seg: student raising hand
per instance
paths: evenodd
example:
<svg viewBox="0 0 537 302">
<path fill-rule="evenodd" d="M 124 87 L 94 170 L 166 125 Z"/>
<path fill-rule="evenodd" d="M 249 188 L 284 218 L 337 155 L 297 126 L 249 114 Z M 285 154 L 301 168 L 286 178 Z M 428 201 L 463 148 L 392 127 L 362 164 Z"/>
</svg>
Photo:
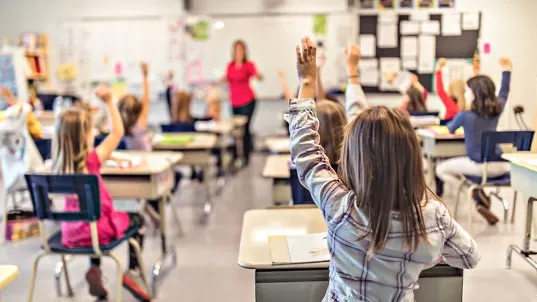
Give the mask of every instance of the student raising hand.
<svg viewBox="0 0 537 302">
<path fill-rule="evenodd" d="M 512 69 L 512 62 L 510 58 L 506 57 L 500 57 L 499 59 L 499 63 L 503 70 L 504 71 L 511 71 Z"/>
<path fill-rule="evenodd" d="M 360 49 L 358 45 L 354 43 L 350 43 L 346 49 L 345 48 L 345 53 L 349 82 L 354 84 L 358 84 L 359 82 L 358 67 L 360 56 Z"/>
<path fill-rule="evenodd" d="M 437 67 L 437 71 L 442 69 L 442 68 L 446 66 L 447 62 L 447 59 L 444 58 L 440 58 L 438 61 Z"/>
<path fill-rule="evenodd" d="M 299 98 L 313 99 L 315 96 L 315 85 L 317 69 L 316 66 L 316 47 L 309 37 L 306 37 L 301 39 L 302 48 L 298 45 L 296 46 L 297 66 L 297 70 L 300 83 Z"/>
</svg>

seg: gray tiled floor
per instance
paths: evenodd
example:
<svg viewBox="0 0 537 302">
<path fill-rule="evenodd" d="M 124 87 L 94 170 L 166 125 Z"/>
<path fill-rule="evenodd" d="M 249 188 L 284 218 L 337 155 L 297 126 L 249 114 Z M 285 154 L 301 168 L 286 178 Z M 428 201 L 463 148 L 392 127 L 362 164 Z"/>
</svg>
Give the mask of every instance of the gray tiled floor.
<svg viewBox="0 0 537 302">
<path fill-rule="evenodd" d="M 254 301 L 253 272 L 239 268 L 236 263 L 239 245 L 242 215 L 248 209 L 264 207 L 270 205 L 270 181 L 262 179 L 260 175 L 265 156 L 257 155 L 249 168 L 238 173 L 215 201 L 215 208 L 207 226 L 199 226 L 198 220 L 201 209 L 201 187 L 196 184 L 184 184 L 175 200 L 180 206 L 185 233 L 183 238 L 172 237 L 177 248 L 178 264 L 161 285 L 157 301 Z M 522 236 L 523 212 L 525 202 L 519 202 L 516 226 L 500 223 L 494 227 L 489 227 L 475 214 L 474 226 L 475 236 L 482 253 L 482 260 L 477 269 L 465 273 L 465 284 L 464 301 L 537 301 L 537 273 L 518 256 L 514 256 L 513 269 L 509 270 L 505 269 L 505 255 L 507 244 L 520 243 Z M 56 259 L 52 257 L 42 261 L 39 270 L 35 301 L 93 301 L 87 294 L 83 274 L 88 266 L 85 258 L 78 258 L 69 264 L 75 292 L 75 299 L 59 298 L 55 294 L 52 272 Z M 2 294 L 3 301 L 24 301 L 32 260 L 39 248 L 38 240 L 35 239 L 0 247 L 0 263 L 9 263 L 18 265 L 21 270 L 20 278 Z M 145 245 L 144 257 L 148 271 L 152 262 L 158 255 L 156 238 L 150 235 Z M 104 262 L 104 272 L 107 277 L 106 285 L 112 293 L 115 282 L 113 263 L 109 260 Z M 126 258 L 126 247 L 122 246 L 116 253 L 124 262 Z M 460 219 L 464 224 L 466 207 L 462 207 Z M 494 211 L 499 214 L 501 210 L 499 203 L 494 203 Z M 447 202 L 451 209 L 453 196 L 447 196 Z M 126 291 L 124 301 L 134 301 Z M 173 231 L 173 219 L 170 223 Z"/>
</svg>

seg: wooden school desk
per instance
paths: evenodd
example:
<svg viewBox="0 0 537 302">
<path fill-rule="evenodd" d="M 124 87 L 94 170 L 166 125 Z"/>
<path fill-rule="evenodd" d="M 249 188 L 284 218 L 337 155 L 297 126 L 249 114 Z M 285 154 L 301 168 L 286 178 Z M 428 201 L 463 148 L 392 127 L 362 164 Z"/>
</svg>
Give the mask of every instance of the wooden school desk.
<svg viewBox="0 0 537 302">
<path fill-rule="evenodd" d="M 530 250 L 531 229 L 533 221 L 534 208 L 533 207 L 535 201 L 537 201 L 537 153 L 527 152 L 517 152 L 515 153 L 503 154 L 502 157 L 511 163 L 511 185 L 513 189 L 520 193 L 526 198 L 528 198 L 526 213 L 525 233 L 523 241 L 522 248 L 515 245 L 508 246 L 507 266 L 511 267 L 511 261 L 512 251 L 514 251 L 520 255 L 531 265 L 537 270 L 537 261 L 536 261 L 530 257 L 537 253 Z M 514 207 L 511 211 L 515 211 Z"/>
<path fill-rule="evenodd" d="M 15 280 L 18 278 L 19 274 L 19 270 L 17 266 L 13 265 L 0 265 L 0 293 L 9 285 Z M 1 297 L 0 295 L 0 299 L 1 301 Z"/>
<path fill-rule="evenodd" d="M 299 235 L 322 232 L 326 231 L 326 225 L 320 211 L 314 207 L 292 207 L 280 209 L 264 209 L 247 211 L 244 216 L 238 260 L 238 264 L 244 268 L 255 270 L 255 280 L 256 302 L 298 302 L 321 301 L 325 294 L 328 283 L 328 262 L 303 264 L 279 265 L 273 265 L 268 237 L 282 235 Z M 415 291 L 415 297 L 417 301 L 452 302 L 462 302 L 463 276 L 462 270 L 444 265 L 438 265 L 422 272 L 419 280 L 420 288 Z"/>
<path fill-rule="evenodd" d="M 291 191 L 289 183 L 290 171 L 289 172 L 290 157 L 288 153 L 284 155 L 269 155 L 266 160 L 262 175 L 265 178 L 272 179 L 272 198 L 274 204 L 289 204 L 291 197 Z"/>
<path fill-rule="evenodd" d="M 265 146 L 267 150 L 269 150 L 270 153 L 275 154 L 286 154 L 290 153 L 290 141 L 289 137 L 270 137 L 265 140 Z"/>
<path fill-rule="evenodd" d="M 204 172 L 204 183 L 206 191 L 205 201 L 203 211 L 202 222 L 204 222 L 212 210 L 212 195 L 210 187 L 211 176 L 210 172 L 211 162 L 211 150 L 217 147 L 217 136 L 213 134 L 199 133 L 193 132 L 195 133 L 172 133 L 160 134 L 154 137 L 153 144 L 153 149 L 158 150 L 179 151 L 183 153 L 183 157 L 180 164 L 190 166 L 201 166 Z M 166 140 L 170 138 L 191 138 L 191 141 L 181 142 L 171 142 Z"/>
<path fill-rule="evenodd" d="M 428 162 L 428 178 L 427 183 L 430 185 L 434 184 L 436 160 L 439 158 L 448 158 L 462 156 L 466 156 L 466 150 L 464 142 L 464 134 L 439 134 L 434 130 L 440 127 L 434 127 L 432 128 L 418 129 L 416 132 L 422 142 L 422 151 Z"/>
<path fill-rule="evenodd" d="M 173 267 L 176 262 L 175 246 L 167 243 L 168 230 L 167 229 L 166 201 L 171 195 L 171 191 L 175 183 L 175 174 L 173 167 L 180 162 L 183 156 L 180 152 L 151 152 L 129 151 L 114 151 L 113 156 L 120 158 L 128 158 L 139 157 L 142 161 L 141 166 L 130 168 L 113 168 L 102 166 L 101 173 L 104 182 L 112 197 L 116 199 L 159 199 L 161 242 L 162 253 L 156 261 L 151 271 L 152 277 L 151 283 L 152 289 L 152 294 L 156 294 L 157 283 L 161 281 L 159 277 L 163 264 L 168 257 L 172 258 Z M 179 229 L 182 234 L 182 230 L 178 214 L 174 205 L 172 204 L 172 211 L 178 224 Z"/>
</svg>

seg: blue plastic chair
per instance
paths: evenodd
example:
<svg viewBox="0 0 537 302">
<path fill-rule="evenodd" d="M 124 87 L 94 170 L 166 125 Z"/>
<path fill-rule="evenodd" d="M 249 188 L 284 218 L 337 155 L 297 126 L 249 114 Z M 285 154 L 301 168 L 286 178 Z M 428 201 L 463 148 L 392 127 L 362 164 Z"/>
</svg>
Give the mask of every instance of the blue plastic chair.
<svg viewBox="0 0 537 302">
<path fill-rule="evenodd" d="M 29 286 L 28 301 L 32 301 L 38 264 L 40 259 L 47 255 L 61 255 L 64 274 L 69 296 L 73 296 L 67 269 L 65 255 L 81 255 L 95 257 L 100 257 L 104 256 L 112 258 L 115 262 L 117 267 L 117 290 L 116 297 L 117 301 L 122 301 L 122 279 L 123 273 L 120 261 L 111 252 L 122 243 L 128 240 L 135 248 L 140 267 L 144 267 L 140 253 L 140 245 L 132 238 L 138 231 L 140 227 L 130 227 L 123 236 L 105 245 L 99 245 L 97 222 L 101 217 L 100 191 L 97 176 L 84 174 L 57 175 L 37 174 L 26 174 L 25 179 L 31 194 L 34 212 L 38 219 L 43 251 L 35 257 Z M 69 248 L 61 243 L 61 230 L 47 238 L 44 220 L 61 221 L 86 221 L 90 224 L 92 247 L 83 247 Z M 50 194 L 62 194 L 77 195 L 80 212 L 59 212 L 51 210 L 51 203 Z M 142 269 L 141 276 L 147 287 L 147 279 Z"/>
<path fill-rule="evenodd" d="M 34 139 L 34 142 L 43 160 L 47 160 L 51 158 L 51 139 Z"/>
<path fill-rule="evenodd" d="M 528 151 L 530 150 L 534 134 L 534 131 L 495 131 L 491 132 L 483 132 L 481 138 L 481 160 L 483 164 L 482 176 L 462 175 L 462 180 L 458 187 L 457 196 L 454 212 L 454 217 L 456 218 L 458 208 L 460 200 L 460 195 L 464 186 L 468 187 L 468 224 L 471 231 L 472 223 L 472 214 L 473 203 L 472 194 L 473 190 L 488 187 L 493 187 L 497 189 L 493 196 L 502 201 L 504 209 L 504 221 L 507 223 L 509 207 L 506 199 L 499 196 L 498 191 L 500 187 L 511 187 L 510 173 L 491 178 L 487 174 L 487 164 L 494 162 L 506 162 L 501 156 L 502 152 L 499 145 L 506 144 L 512 145 L 513 149 L 517 151 Z M 513 205 L 510 222 L 514 224 L 514 217 L 516 206 L 517 192 L 514 191 Z"/>
<path fill-rule="evenodd" d="M 413 112 L 409 112 L 409 115 L 412 116 L 432 116 L 439 117 L 439 112 L 437 111 L 430 111 L 420 112 L 417 111 Z"/>
<path fill-rule="evenodd" d="M 290 168 L 290 176 L 289 180 L 292 194 L 293 205 L 310 204 L 314 204 L 313 198 L 308 190 L 300 183 L 298 175 L 296 168 Z M 336 171 L 338 170 L 338 164 L 331 164 L 332 168 Z"/>
<path fill-rule="evenodd" d="M 164 124 L 160 125 L 162 132 L 196 132 L 195 125 L 193 122 L 191 123 L 178 123 Z"/>
<path fill-rule="evenodd" d="M 94 147 L 96 147 L 104 141 L 108 134 L 99 134 L 101 135 L 97 135 L 94 140 Z M 116 149 L 117 150 L 127 150 L 127 146 L 124 138 L 122 138 L 119 143 Z"/>
</svg>

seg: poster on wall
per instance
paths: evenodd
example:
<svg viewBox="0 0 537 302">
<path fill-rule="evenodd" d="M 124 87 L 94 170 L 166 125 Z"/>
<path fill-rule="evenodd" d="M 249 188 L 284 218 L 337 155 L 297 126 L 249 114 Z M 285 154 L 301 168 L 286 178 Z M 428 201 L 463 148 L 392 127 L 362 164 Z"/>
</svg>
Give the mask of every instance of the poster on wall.
<svg viewBox="0 0 537 302">
<path fill-rule="evenodd" d="M 418 2 L 418 8 L 434 8 L 434 0 L 417 0 Z"/>
<path fill-rule="evenodd" d="M 327 24 L 328 20 L 326 14 L 317 14 L 313 16 L 313 31 L 314 35 L 319 36 L 325 36 L 327 32 Z"/>
<path fill-rule="evenodd" d="M 375 9 L 375 6 L 376 0 L 360 0 L 360 9 Z"/>
<path fill-rule="evenodd" d="M 395 0 L 379 0 L 379 6 L 378 4 L 379 9 L 394 9 L 395 7 Z"/>
<path fill-rule="evenodd" d="M 414 0 L 399 0 L 399 8 L 414 8 Z"/>
<path fill-rule="evenodd" d="M 439 2 L 439 8 L 455 8 L 455 0 L 438 0 Z"/>
</svg>

